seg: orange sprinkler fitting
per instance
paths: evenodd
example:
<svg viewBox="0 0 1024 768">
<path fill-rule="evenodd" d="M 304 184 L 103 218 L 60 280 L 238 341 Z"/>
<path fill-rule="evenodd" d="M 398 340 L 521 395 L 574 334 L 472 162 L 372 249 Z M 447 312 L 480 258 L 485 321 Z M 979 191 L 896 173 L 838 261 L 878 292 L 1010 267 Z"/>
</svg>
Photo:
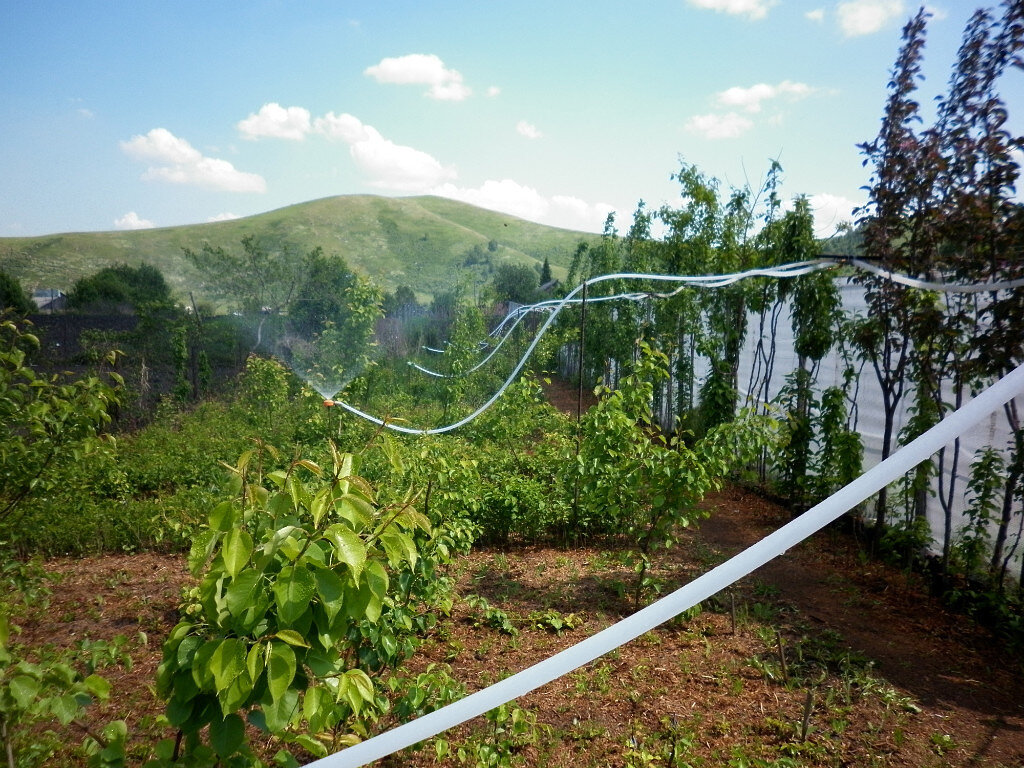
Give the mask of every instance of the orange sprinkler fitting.
<svg viewBox="0 0 1024 768">
<path fill-rule="evenodd" d="M 335 402 L 333 400 L 329 399 L 325 399 L 323 403 L 324 406 L 328 408 L 333 407 L 335 406 Z"/>
</svg>

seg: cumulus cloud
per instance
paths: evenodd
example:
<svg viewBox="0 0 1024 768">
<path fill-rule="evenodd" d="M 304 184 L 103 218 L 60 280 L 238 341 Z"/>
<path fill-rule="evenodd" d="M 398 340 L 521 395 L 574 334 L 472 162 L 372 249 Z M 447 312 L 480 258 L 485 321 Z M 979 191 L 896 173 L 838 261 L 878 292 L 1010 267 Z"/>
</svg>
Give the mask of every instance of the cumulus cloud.
<svg viewBox="0 0 1024 768">
<path fill-rule="evenodd" d="M 825 16 L 825 12 L 823 8 L 819 8 L 808 11 L 804 14 L 805 18 L 812 21 L 818 22 L 822 22 Z"/>
<path fill-rule="evenodd" d="M 560 195 L 546 197 L 532 187 L 521 184 L 511 179 L 489 180 L 475 188 L 459 187 L 450 183 L 432 189 L 431 193 L 492 210 L 498 211 L 540 223 L 571 229 L 596 232 L 601 231 L 605 220 L 614 207 L 603 203 L 590 204 L 576 197 Z"/>
<path fill-rule="evenodd" d="M 142 180 L 199 186 L 213 189 L 236 192 L 266 192 L 266 181 L 257 174 L 239 171 L 228 161 L 204 156 L 187 141 L 175 136 L 165 128 L 154 128 L 144 135 L 137 135 L 120 144 L 122 151 L 134 160 L 151 163 L 142 176 Z"/>
<path fill-rule="evenodd" d="M 119 230 L 131 230 L 146 229 L 156 227 L 155 223 L 149 220 L 141 218 L 135 211 L 130 211 L 121 217 L 114 220 L 114 227 Z"/>
<path fill-rule="evenodd" d="M 827 193 L 819 193 L 810 196 L 808 200 L 814 219 L 815 236 L 821 238 L 826 238 L 836 234 L 840 225 L 854 222 L 852 211 L 861 204 L 844 197 Z M 784 208 L 788 210 L 792 208 L 792 202 L 786 204 Z"/>
<path fill-rule="evenodd" d="M 501 92 L 501 88 L 497 86 L 491 86 L 486 90 L 486 95 L 491 98 L 499 96 Z"/>
<path fill-rule="evenodd" d="M 690 4 L 698 8 L 714 10 L 732 15 L 744 15 L 753 20 L 758 20 L 764 18 L 771 7 L 777 4 L 777 0 L 689 0 Z"/>
<path fill-rule="evenodd" d="M 761 112 L 762 102 L 783 97 L 792 101 L 803 98 L 814 92 L 813 88 L 806 84 L 787 80 L 776 85 L 772 85 L 764 83 L 756 84 L 747 88 L 739 87 L 733 87 L 719 93 L 716 97 L 716 101 L 719 106 L 730 108 L 738 108 L 752 113 Z"/>
<path fill-rule="evenodd" d="M 748 118 L 734 112 L 723 114 L 712 114 L 697 115 L 689 119 L 685 125 L 686 129 L 707 139 L 722 139 L 737 138 L 753 128 L 753 122 Z"/>
<path fill-rule="evenodd" d="M 848 37 L 858 36 L 876 33 L 885 27 L 888 22 L 904 15 L 906 6 L 902 0 L 849 0 L 837 4 L 836 9 L 841 30 Z"/>
<path fill-rule="evenodd" d="M 223 212 L 207 218 L 207 223 L 213 223 L 234 220 L 240 217 L 232 212 Z"/>
<path fill-rule="evenodd" d="M 295 106 L 286 108 L 272 102 L 262 106 L 259 112 L 251 114 L 236 125 L 244 138 L 252 140 L 265 137 L 295 140 L 302 140 L 309 132 L 311 128 L 310 112 L 304 108 Z"/>
<path fill-rule="evenodd" d="M 410 54 L 399 57 L 386 57 L 379 63 L 364 70 L 364 74 L 373 78 L 379 83 L 429 85 L 426 95 L 434 99 L 458 101 L 468 98 L 472 91 L 464 84 L 462 74 L 456 70 L 447 68 L 438 56 L 431 54 Z"/>
<path fill-rule="evenodd" d="M 411 193 L 423 192 L 434 186 L 456 177 L 455 170 L 444 166 L 430 154 L 411 147 L 397 144 L 381 135 L 374 127 L 365 124 L 354 116 L 346 113 L 337 115 L 330 111 L 327 115 L 314 121 L 314 130 L 332 139 L 342 141 L 349 145 L 350 154 L 357 167 L 368 177 L 368 182 L 373 186 Z"/>
<path fill-rule="evenodd" d="M 517 133 L 522 136 L 529 139 L 538 139 L 542 137 L 542 132 L 538 130 L 536 126 L 524 120 L 520 120 L 516 126 Z"/>
</svg>

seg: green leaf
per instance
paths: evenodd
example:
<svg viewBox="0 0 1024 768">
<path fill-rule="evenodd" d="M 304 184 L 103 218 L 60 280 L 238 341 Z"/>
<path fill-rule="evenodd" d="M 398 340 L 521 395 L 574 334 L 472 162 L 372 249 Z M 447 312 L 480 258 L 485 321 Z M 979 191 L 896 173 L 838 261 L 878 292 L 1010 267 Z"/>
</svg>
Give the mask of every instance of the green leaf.
<svg viewBox="0 0 1024 768">
<path fill-rule="evenodd" d="M 83 681 L 86 688 L 91 694 L 101 701 L 105 701 L 109 696 L 111 685 L 104 677 L 95 674 L 91 674 Z"/>
<path fill-rule="evenodd" d="M 315 578 L 309 570 L 300 564 L 287 566 L 283 568 L 273 586 L 273 590 L 278 608 L 278 615 L 283 623 L 289 624 L 299 619 L 306 610 L 316 591 Z"/>
<path fill-rule="evenodd" d="M 310 511 L 314 526 L 318 528 L 321 521 L 329 506 L 331 499 L 331 487 L 325 486 L 315 494 L 310 503 Z"/>
<path fill-rule="evenodd" d="M 277 701 L 291 685 L 296 672 L 296 659 L 294 651 L 290 645 L 283 643 L 273 643 L 267 661 L 268 689 L 273 700 Z"/>
<path fill-rule="evenodd" d="M 40 688 L 39 681 L 32 677 L 25 675 L 17 675 L 11 678 L 9 685 L 9 690 L 11 695 L 20 709 L 27 709 L 38 693 Z"/>
<path fill-rule="evenodd" d="M 217 696 L 221 711 L 224 716 L 236 711 L 246 704 L 255 685 L 244 666 L 242 671 L 232 680 L 227 688 L 218 692 Z"/>
<path fill-rule="evenodd" d="M 210 744 L 220 757 L 227 757 L 235 753 L 243 744 L 245 737 L 245 724 L 241 717 L 233 713 L 228 715 L 222 720 L 213 719 L 210 725 Z"/>
<path fill-rule="evenodd" d="M 189 553 L 188 560 L 188 565 L 191 575 L 198 578 L 201 574 L 203 569 L 211 556 L 219 534 L 213 530 L 208 529 L 200 531 L 196 536 Z"/>
<path fill-rule="evenodd" d="M 338 500 L 337 505 L 340 516 L 349 521 L 356 530 L 363 530 L 371 525 L 374 515 L 374 507 L 365 499 L 353 493 L 346 493 Z"/>
<path fill-rule="evenodd" d="M 191 669 L 193 680 L 201 691 L 215 692 L 216 682 L 210 664 L 210 658 L 220 645 L 219 641 L 211 640 L 204 643 L 195 653 L 192 659 Z"/>
<path fill-rule="evenodd" d="M 407 561 L 410 566 L 415 566 L 418 554 L 414 543 L 408 535 L 399 531 L 393 525 L 389 530 L 382 534 L 380 539 L 390 562 L 393 567 L 399 567 L 403 560 Z"/>
<path fill-rule="evenodd" d="M 300 746 L 311 754 L 318 758 L 323 758 L 328 756 L 328 748 L 321 742 L 313 737 L 306 734 L 300 734 L 295 739 L 295 743 Z"/>
<path fill-rule="evenodd" d="M 253 604 L 262 580 L 262 573 L 253 569 L 249 569 L 237 575 L 226 589 L 225 600 L 229 613 L 237 618 L 242 616 Z"/>
<path fill-rule="evenodd" d="M 210 528 L 215 531 L 224 532 L 231 530 L 234 525 L 238 515 L 233 502 L 229 500 L 219 503 L 211 512 L 208 519 Z"/>
<path fill-rule="evenodd" d="M 379 561 L 375 560 L 370 562 L 367 568 L 367 578 L 371 591 L 379 600 L 383 601 L 387 596 L 389 585 L 389 577 L 383 565 Z"/>
<path fill-rule="evenodd" d="M 250 649 L 246 658 L 246 668 L 251 680 L 256 681 L 265 666 L 263 655 L 266 644 L 262 642 L 256 642 Z"/>
<path fill-rule="evenodd" d="M 263 699 L 262 706 L 268 730 L 273 733 L 279 733 L 287 727 L 291 719 L 298 709 L 298 690 L 289 687 L 278 699 Z"/>
<path fill-rule="evenodd" d="M 49 710 L 58 720 L 62 725 L 67 725 L 73 721 L 79 714 L 81 707 L 75 696 L 71 694 L 66 695 L 49 699 Z"/>
<path fill-rule="evenodd" d="M 345 590 L 344 580 L 333 570 L 328 568 L 318 567 L 315 571 L 317 590 L 322 605 L 328 618 L 332 622 L 343 606 L 343 597 Z"/>
<path fill-rule="evenodd" d="M 279 639 L 292 646 L 304 648 L 311 648 L 309 644 L 300 633 L 290 629 L 284 629 L 277 632 L 274 636 Z"/>
<path fill-rule="evenodd" d="M 177 649 L 176 658 L 178 667 L 182 669 L 186 669 L 192 666 L 193 659 L 198 649 L 202 646 L 204 642 L 202 638 L 194 635 L 190 635 L 182 639 Z"/>
<path fill-rule="evenodd" d="M 165 710 L 165 714 L 170 725 L 176 728 L 181 727 L 191 717 L 196 699 L 182 700 L 173 695 L 168 701 Z"/>
<path fill-rule="evenodd" d="M 358 715 L 364 703 L 374 701 L 374 690 L 372 682 L 365 672 L 359 669 L 350 669 L 342 675 L 342 684 L 340 690 Z"/>
<path fill-rule="evenodd" d="M 338 561 L 347 564 L 353 573 L 353 577 L 358 581 L 366 561 L 366 545 L 354 531 L 344 524 L 337 523 L 328 527 L 324 533 L 324 538 L 332 544 Z"/>
<path fill-rule="evenodd" d="M 227 572 L 232 577 L 237 576 L 247 564 L 253 550 L 253 539 L 247 531 L 241 528 L 232 528 L 226 535 L 223 543 L 222 554 Z"/>
<path fill-rule="evenodd" d="M 219 642 L 210 656 L 209 667 L 214 679 L 217 693 L 227 689 L 231 684 L 246 668 L 246 646 L 245 641 L 235 638 L 225 638 Z"/>
</svg>

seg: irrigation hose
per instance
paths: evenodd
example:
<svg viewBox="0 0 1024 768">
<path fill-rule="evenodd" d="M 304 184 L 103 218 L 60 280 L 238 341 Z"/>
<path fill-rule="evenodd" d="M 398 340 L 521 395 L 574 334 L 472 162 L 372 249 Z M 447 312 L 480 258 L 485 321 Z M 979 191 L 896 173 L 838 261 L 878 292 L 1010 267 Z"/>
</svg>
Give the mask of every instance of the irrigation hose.
<svg viewBox="0 0 1024 768">
<path fill-rule="evenodd" d="M 391 423 L 363 411 L 339 399 L 331 400 L 332 404 L 383 428 L 406 434 L 427 435 L 443 434 L 459 428 L 472 421 L 492 406 L 515 380 L 540 341 L 560 313 L 585 287 L 612 280 L 643 280 L 657 282 L 670 282 L 679 284 L 674 290 L 667 293 L 646 292 L 643 296 L 664 299 L 676 295 L 688 286 L 721 287 L 754 277 L 794 277 L 822 269 L 835 266 L 837 262 L 831 259 L 818 259 L 770 268 L 761 268 L 723 275 L 681 276 L 635 273 L 615 273 L 588 279 L 575 288 L 563 299 L 557 300 L 546 320 L 509 375 L 498 390 L 486 402 L 464 418 L 454 423 L 440 427 L 425 429 L 410 428 Z"/>
</svg>

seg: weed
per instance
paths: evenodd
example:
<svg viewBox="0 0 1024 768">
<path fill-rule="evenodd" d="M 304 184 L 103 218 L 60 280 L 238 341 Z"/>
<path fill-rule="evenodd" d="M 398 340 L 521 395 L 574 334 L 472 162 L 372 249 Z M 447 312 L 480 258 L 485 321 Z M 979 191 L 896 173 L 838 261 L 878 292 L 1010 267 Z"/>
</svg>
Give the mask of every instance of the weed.
<svg viewBox="0 0 1024 768">
<path fill-rule="evenodd" d="M 929 735 L 929 740 L 932 749 L 937 755 L 942 756 L 957 748 L 957 744 L 954 738 L 950 735 L 936 732 Z"/>
<path fill-rule="evenodd" d="M 513 624 L 511 619 L 506 612 L 493 606 L 483 597 L 479 595 L 471 594 L 464 597 L 465 603 L 476 612 L 473 621 L 475 626 L 484 625 L 503 633 L 512 636 L 516 635 L 518 631 Z"/>
</svg>

